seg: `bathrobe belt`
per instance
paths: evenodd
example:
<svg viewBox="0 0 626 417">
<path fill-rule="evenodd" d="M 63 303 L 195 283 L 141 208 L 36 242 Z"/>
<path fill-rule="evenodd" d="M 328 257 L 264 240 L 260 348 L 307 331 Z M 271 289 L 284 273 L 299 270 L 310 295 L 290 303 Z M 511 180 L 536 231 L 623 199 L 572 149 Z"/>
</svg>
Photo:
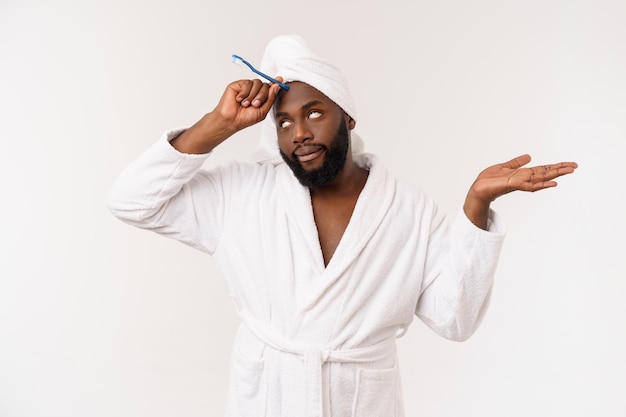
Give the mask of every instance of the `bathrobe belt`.
<svg viewBox="0 0 626 417">
<path fill-rule="evenodd" d="M 323 390 L 322 367 L 325 362 L 339 362 L 362 363 L 375 362 L 395 353 L 396 344 L 394 336 L 370 346 L 344 350 L 334 350 L 323 347 L 316 347 L 306 346 L 285 338 L 272 329 L 265 323 L 253 317 L 245 311 L 239 311 L 241 319 L 248 329 L 260 340 L 271 347 L 282 352 L 299 356 L 304 359 L 306 384 L 306 417 L 323 417 Z"/>
</svg>

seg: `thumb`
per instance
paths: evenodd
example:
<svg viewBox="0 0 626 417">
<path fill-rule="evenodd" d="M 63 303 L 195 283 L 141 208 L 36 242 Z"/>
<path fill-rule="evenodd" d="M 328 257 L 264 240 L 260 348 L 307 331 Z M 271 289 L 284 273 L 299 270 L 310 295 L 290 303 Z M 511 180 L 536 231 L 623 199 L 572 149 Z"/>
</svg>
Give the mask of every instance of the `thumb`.
<svg viewBox="0 0 626 417">
<path fill-rule="evenodd" d="M 275 87 L 276 89 L 274 93 L 276 96 L 282 87 L 278 84 L 274 83 L 273 85 L 272 83 L 272 87 Z M 284 83 L 284 78 L 281 76 L 277 76 L 276 75 L 275 80 L 281 83 Z"/>
<path fill-rule="evenodd" d="M 262 110 L 264 114 L 267 114 L 270 110 L 275 101 L 277 96 L 281 89 L 280 85 L 276 83 L 271 83 L 270 87 L 268 99 L 264 102 L 260 109 Z M 274 79 L 282 83 L 284 79 L 279 76 Z"/>
</svg>

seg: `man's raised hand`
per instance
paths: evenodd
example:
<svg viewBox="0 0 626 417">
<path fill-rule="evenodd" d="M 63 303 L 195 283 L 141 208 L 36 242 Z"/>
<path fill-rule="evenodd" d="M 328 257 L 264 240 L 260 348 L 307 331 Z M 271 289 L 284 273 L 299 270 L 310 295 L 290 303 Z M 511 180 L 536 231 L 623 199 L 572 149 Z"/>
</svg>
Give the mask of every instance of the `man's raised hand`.
<svg viewBox="0 0 626 417">
<path fill-rule="evenodd" d="M 240 80 L 230 83 L 226 88 L 214 110 L 203 117 L 191 127 L 172 140 L 170 144 L 180 152 L 192 154 L 205 154 L 210 152 L 221 143 L 237 132 L 262 121 L 270 110 L 274 102 L 280 86 L 276 84 L 269 84 L 255 78 L 254 80 Z M 283 82 L 282 77 L 276 77 L 278 81 Z"/>
<path fill-rule="evenodd" d="M 222 118 L 224 123 L 228 124 L 236 131 L 249 127 L 263 120 L 271 108 L 273 104 L 280 87 L 278 84 L 270 84 L 257 79 L 251 80 L 240 80 L 230 83 L 226 88 L 218 104 L 213 112 Z M 278 80 L 282 82 L 282 78 L 278 76 Z"/>
<path fill-rule="evenodd" d="M 562 162 L 531 167 L 525 167 L 531 160 L 530 155 L 524 154 L 505 162 L 488 167 L 480 173 L 468 191 L 464 207 L 465 213 L 472 222 L 479 227 L 485 229 L 487 225 L 487 218 L 490 203 L 499 197 L 513 191 L 527 191 L 532 192 L 557 186 L 556 178 L 573 173 L 578 166 L 576 162 Z"/>
</svg>

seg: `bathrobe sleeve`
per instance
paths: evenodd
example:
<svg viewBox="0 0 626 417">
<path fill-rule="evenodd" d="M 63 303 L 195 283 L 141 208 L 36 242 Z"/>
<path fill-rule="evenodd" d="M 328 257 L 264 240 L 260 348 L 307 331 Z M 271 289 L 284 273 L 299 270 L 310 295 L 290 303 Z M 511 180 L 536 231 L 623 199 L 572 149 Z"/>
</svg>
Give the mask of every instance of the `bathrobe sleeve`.
<svg viewBox="0 0 626 417">
<path fill-rule="evenodd" d="M 481 323 L 489 303 L 497 263 L 505 233 L 504 228 L 498 216 L 494 211 L 490 211 L 488 230 L 477 228 L 467 217 L 461 209 L 450 227 L 446 218 L 435 209 L 435 214 L 432 221 L 426 260 L 424 279 L 416 310 L 416 314 L 423 322 L 440 335 L 451 340 L 464 341 L 472 335 Z"/>
<path fill-rule="evenodd" d="M 181 133 L 182 129 L 165 132 L 160 140 L 144 152 L 120 174 L 109 193 L 107 204 L 113 215 L 124 222 L 140 228 L 150 230 L 179 241 L 207 253 L 213 253 L 219 240 L 225 210 L 224 205 L 222 178 L 223 173 L 219 170 L 205 171 L 200 169 L 210 154 L 194 155 L 180 153 L 170 145 L 169 141 Z"/>
</svg>

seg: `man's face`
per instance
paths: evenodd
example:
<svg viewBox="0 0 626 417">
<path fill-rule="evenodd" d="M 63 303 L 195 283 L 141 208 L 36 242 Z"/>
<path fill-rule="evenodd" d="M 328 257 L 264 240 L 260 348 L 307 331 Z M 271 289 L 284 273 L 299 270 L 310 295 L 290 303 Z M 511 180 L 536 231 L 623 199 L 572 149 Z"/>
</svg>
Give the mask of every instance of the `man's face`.
<svg viewBox="0 0 626 417">
<path fill-rule="evenodd" d="M 275 105 L 275 118 L 277 129 L 278 140 L 281 156 L 290 167 L 302 185 L 310 187 L 318 187 L 327 184 L 337 177 L 345 165 L 349 149 L 349 141 L 348 126 L 346 122 L 347 117 L 340 107 L 327 97 L 316 89 L 304 83 L 298 82 L 292 82 L 288 92 L 280 92 Z"/>
</svg>

